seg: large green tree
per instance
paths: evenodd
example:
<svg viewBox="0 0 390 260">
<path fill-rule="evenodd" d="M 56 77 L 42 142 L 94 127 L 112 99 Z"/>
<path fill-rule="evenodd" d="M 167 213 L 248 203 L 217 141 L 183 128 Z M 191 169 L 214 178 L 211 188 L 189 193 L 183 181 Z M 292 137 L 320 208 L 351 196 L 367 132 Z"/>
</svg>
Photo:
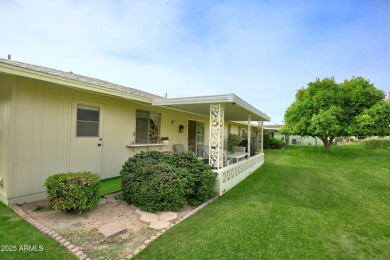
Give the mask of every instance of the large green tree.
<svg viewBox="0 0 390 260">
<path fill-rule="evenodd" d="M 308 83 L 306 87 L 299 89 L 296 94 L 296 101 L 286 110 L 284 118 L 285 124 L 282 130 L 285 134 L 317 137 L 322 140 L 326 151 L 329 151 L 330 147 L 335 137 L 340 136 L 355 135 L 359 136 L 366 135 L 385 135 L 389 129 L 390 114 L 385 115 L 389 108 L 388 103 L 384 101 L 385 95 L 383 91 L 379 90 L 370 82 L 362 77 L 354 77 L 339 84 L 332 78 L 317 79 L 313 82 Z M 378 124 L 382 127 L 382 131 L 376 131 Z M 380 115 L 385 116 L 382 119 Z M 375 117 L 374 115 L 381 114 Z"/>
</svg>

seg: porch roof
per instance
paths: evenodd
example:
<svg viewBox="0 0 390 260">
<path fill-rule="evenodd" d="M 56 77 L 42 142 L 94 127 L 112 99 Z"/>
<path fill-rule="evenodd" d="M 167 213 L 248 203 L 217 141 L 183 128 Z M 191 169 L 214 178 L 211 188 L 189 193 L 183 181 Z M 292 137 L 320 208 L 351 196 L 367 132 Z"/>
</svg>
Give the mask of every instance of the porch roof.
<svg viewBox="0 0 390 260">
<path fill-rule="evenodd" d="M 224 95 L 202 96 L 193 97 L 173 98 L 163 98 L 153 99 L 152 104 L 154 106 L 163 106 L 181 110 L 206 116 L 210 116 L 210 104 L 216 104 L 220 103 L 225 104 L 225 120 L 232 121 L 248 121 L 248 115 L 251 115 L 251 121 L 270 121 L 270 117 L 234 94 L 226 94 Z"/>
</svg>

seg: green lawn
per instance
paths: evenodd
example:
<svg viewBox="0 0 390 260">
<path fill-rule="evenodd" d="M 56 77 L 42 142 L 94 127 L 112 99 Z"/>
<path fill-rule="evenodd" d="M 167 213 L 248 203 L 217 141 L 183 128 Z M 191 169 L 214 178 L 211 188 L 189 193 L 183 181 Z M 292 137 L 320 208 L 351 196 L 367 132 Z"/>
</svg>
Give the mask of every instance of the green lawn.
<svg viewBox="0 0 390 260">
<path fill-rule="evenodd" d="M 39 260 L 44 259 L 78 259 L 57 242 L 43 234 L 22 219 L 10 209 L 0 202 L 0 259 L 4 260 L 8 259 L 12 260 L 23 259 L 35 259 Z"/>
<path fill-rule="evenodd" d="M 138 255 L 135 259 L 329 259 L 390 259 L 390 150 L 367 150 L 360 146 L 332 147 L 330 154 L 325 154 L 322 147 L 291 147 L 285 150 L 266 150 L 266 163 L 238 186 L 210 205 L 166 232 Z"/>
</svg>

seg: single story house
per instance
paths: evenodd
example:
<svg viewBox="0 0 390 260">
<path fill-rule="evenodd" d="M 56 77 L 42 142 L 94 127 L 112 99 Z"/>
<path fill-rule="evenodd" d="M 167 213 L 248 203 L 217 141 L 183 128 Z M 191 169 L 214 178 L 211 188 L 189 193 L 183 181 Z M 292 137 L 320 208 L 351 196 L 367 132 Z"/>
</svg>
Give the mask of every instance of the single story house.
<svg viewBox="0 0 390 260">
<path fill-rule="evenodd" d="M 202 148 L 206 146 L 209 151 L 208 160 L 211 166 L 218 173 L 216 191 L 220 196 L 262 165 L 265 159 L 260 146 L 256 155 L 250 156 L 231 165 L 225 166 L 224 161 L 227 133 L 235 133 L 244 127 L 248 133 L 249 139 L 252 135 L 262 141 L 262 122 L 271 120 L 267 115 L 233 94 L 197 97 L 177 98 L 166 98 L 139 90 L 88 77 L 44 67 L 0 58 L 0 200 L 7 204 L 23 203 L 46 198 L 44 183 L 47 177 L 55 173 L 89 171 L 97 174 L 103 179 L 119 176 L 119 172 L 126 159 L 143 150 L 157 150 L 163 152 L 173 152 L 173 144 L 183 144 L 186 150 L 195 152 L 199 157 L 204 156 Z M 170 143 L 162 142 L 162 137 L 169 137 Z"/>
<path fill-rule="evenodd" d="M 323 142 L 319 139 L 320 138 L 309 136 L 287 135 L 280 133 L 280 129 L 284 126 L 282 125 L 277 124 L 273 125 L 264 125 L 264 133 L 269 134 L 270 138 L 275 138 L 280 139 L 288 143 L 289 144 L 293 144 L 312 145 L 318 145 L 323 146 Z"/>
</svg>

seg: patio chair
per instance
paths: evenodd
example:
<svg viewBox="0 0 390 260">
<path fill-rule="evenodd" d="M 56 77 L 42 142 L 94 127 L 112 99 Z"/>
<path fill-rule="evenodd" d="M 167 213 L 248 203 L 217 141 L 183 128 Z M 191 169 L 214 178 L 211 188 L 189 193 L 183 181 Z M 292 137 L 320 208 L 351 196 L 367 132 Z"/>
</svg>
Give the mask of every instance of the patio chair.
<svg viewBox="0 0 390 260">
<path fill-rule="evenodd" d="M 232 149 L 234 152 L 246 152 L 246 149 L 248 148 L 241 146 L 233 146 Z"/>
<path fill-rule="evenodd" d="M 227 152 L 228 151 L 224 150 L 223 158 L 224 162 L 224 166 L 227 166 L 233 163 L 233 160 L 232 159 L 228 159 L 227 156 Z"/>
<path fill-rule="evenodd" d="M 185 149 L 183 144 L 175 144 L 173 145 L 174 151 L 174 153 L 178 153 L 185 152 Z"/>
</svg>

